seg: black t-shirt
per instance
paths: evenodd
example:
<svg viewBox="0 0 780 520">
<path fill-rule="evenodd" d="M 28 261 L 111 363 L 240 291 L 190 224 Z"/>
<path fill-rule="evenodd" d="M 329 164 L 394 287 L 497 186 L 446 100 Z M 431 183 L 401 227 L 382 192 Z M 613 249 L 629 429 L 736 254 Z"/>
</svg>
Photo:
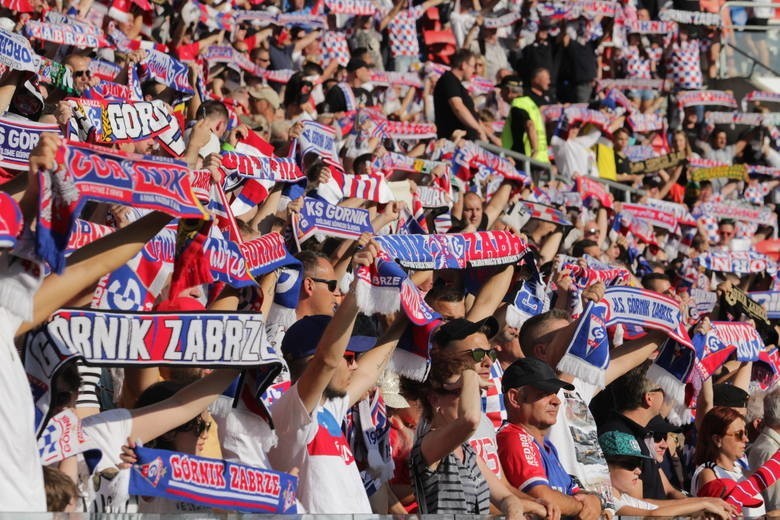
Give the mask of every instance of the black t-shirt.
<svg viewBox="0 0 780 520">
<path fill-rule="evenodd" d="M 642 454 L 648 457 L 642 459 L 641 473 L 640 477 L 643 483 L 643 498 L 648 499 L 666 499 L 666 497 L 659 472 L 659 465 L 655 459 L 655 454 L 651 452 L 645 441 L 646 436 L 651 433 L 647 429 L 621 414 L 613 413 L 608 420 L 603 423 L 598 425 L 598 431 L 599 435 L 611 431 L 619 431 L 632 435 L 637 440 Z"/>
<path fill-rule="evenodd" d="M 326 111 L 331 113 L 344 112 L 348 110 L 346 98 L 343 90 L 339 85 L 335 85 L 328 90 L 325 96 L 325 102 L 328 108 Z M 362 88 L 358 87 L 351 89 L 354 97 L 356 106 L 373 106 L 374 104 L 372 93 Z"/>
<path fill-rule="evenodd" d="M 523 109 L 513 106 L 510 111 L 510 115 L 512 138 L 512 150 L 522 154 L 526 153 L 524 145 L 524 138 L 526 131 L 526 124 L 530 118 L 529 114 Z"/>
<path fill-rule="evenodd" d="M 466 107 L 476 119 L 478 119 L 475 110 L 473 100 L 459 79 L 450 71 L 446 71 L 439 79 L 435 85 L 433 93 L 434 101 L 435 121 L 437 128 L 437 137 L 442 138 L 450 138 L 452 132 L 458 129 L 467 130 L 467 139 L 478 139 L 478 134 L 473 130 L 465 126 L 456 116 L 449 103 L 449 99 L 455 97 L 460 97 Z"/>
<path fill-rule="evenodd" d="M 597 74 L 597 62 L 594 42 L 588 42 L 584 45 L 573 39 L 566 48 L 571 70 L 568 77 L 576 84 L 589 82 L 595 79 Z"/>
<path fill-rule="evenodd" d="M 529 89 L 527 97 L 531 98 L 538 107 L 542 107 L 542 106 L 554 103 L 549 94 L 545 93 L 541 95 L 536 94 L 536 93 Z"/>
<path fill-rule="evenodd" d="M 530 88 L 531 76 L 536 69 L 543 67 L 547 69 L 550 73 L 553 83 L 555 82 L 556 70 L 552 49 L 550 43 L 543 43 L 536 41 L 523 48 L 520 59 L 516 64 L 515 70 L 522 76 L 524 85 L 526 89 Z"/>
<path fill-rule="evenodd" d="M 619 175 L 624 174 L 631 174 L 631 169 L 630 160 L 624 153 L 615 151 L 614 153 L 614 157 L 616 169 L 616 173 Z"/>
</svg>

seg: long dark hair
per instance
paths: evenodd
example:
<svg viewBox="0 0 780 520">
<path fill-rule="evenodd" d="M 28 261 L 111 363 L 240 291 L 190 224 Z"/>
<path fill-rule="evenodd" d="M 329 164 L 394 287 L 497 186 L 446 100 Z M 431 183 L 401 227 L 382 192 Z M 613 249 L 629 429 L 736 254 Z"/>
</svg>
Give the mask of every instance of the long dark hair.
<svg viewBox="0 0 780 520">
<path fill-rule="evenodd" d="M 738 419 L 745 420 L 744 416 L 731 407 L 713 407 L 704 417 L 699 432 L 698 432 L 694 458 L 694 464 L 697 466 L 706 462 L 715 461 L 721 449 L 714 444 L 712 437 L 715 435 L 723 436 L 734 421 Z"/>
</svg>

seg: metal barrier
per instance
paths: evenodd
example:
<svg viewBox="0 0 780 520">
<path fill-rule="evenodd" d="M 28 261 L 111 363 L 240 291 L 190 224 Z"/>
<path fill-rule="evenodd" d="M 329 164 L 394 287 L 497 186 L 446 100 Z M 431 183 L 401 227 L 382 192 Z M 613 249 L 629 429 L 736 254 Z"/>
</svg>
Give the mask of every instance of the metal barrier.
<svg viewBox="0 0 780 520">
<path fill-rule="evenodd" d="M 553 174 L 553 164 L 541 162 L 530 157 L 508 149 L 483 141 L 475 141 L 483 148 L 504 157 L 511 157 L 517 162 L 521 163 L 523 171 L 530 175 L 535 183 L 539 183 L 540 180 L 567 180 L 562 177 Z M 631 202 L 631 194 L 642 196 L 643 192 L 627 185 L 601 178 L 591 178 L 610 188 L 621 192 L 623 201 L 627 202 Z"/>
<path fill-rule="evenodd" d="M 780 53 L 772 53 L 777 50 L 777 39 L 776 35 L 780 21 L 772 17 L 768 25 L 742 25 L 724 22 L 720 36 L 722 49 L 720 55 L 718 76 L 723 79 L 738 77 L 751 78 L 755 73 L 757 67 L 764 70 L 772 76 L 780 76 Z M 720 17 L 724 18 L 725 10 L 733 8 L 760 9 L 770 9 L 774 12 L 775 4 L 758 4 L 754 1 L 726 1 L 720 10 Z M 729 55 L 730 51 L 736 53 L 743 67 L 747 65 L 748 69 L 743 76 L 736 74 L 736 67 L 737 59 Z M 763 52 L 767 55 L 765 60 L 755 54 Z"/>
</svg>

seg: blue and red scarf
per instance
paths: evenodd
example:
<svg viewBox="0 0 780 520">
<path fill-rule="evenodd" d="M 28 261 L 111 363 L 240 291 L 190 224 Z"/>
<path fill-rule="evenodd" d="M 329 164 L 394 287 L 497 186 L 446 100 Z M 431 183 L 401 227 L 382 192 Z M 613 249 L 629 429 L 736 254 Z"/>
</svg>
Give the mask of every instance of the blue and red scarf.
<svg viewBox="0 0 780 520">
<path fill-rule="evenodd" d="M 129 489 L 130 495 L 150 496 L 191 503 L 207 507 L 251 513 L 296 514 L 297 478 L 291 475 L 263 468 L 252 467 L 242 464 L 170 451 L 139 447 L 135 449 L 138 462 L 132 466 Z"/>
<path fill-rule="evenodd" d="M 0 134 L 3 138 L 0 142 L 0 167 L 15 170 L 27 170 L 29 166 L 29 157 L 32 150 L 37 144 L 42 132 L 60 133 L 59 125 L 33 122 L 22 119 L 14 119 L 0 118 Z"/>
<path fill-rule="evenodd" d="M 320 242 L 327 236 L 355 240 L 365 233 L 373 234 L 369 211 L 359 208 L 352 208 L 333 205 L 319 199 L 305 197 L 302 209 L 295 222 L 296 239 L 301 243 L 311 237 L 317 237 Z"/>
</svg>

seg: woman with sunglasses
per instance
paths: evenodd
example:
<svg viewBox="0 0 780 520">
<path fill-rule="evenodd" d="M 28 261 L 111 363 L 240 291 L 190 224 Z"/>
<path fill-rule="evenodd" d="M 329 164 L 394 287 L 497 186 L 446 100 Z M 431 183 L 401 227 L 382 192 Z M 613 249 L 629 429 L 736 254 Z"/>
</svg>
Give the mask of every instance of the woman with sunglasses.
<svg viewBox="0 0 780 520">
<path fill-rule="evenodd" d="M 745 418 L 733 408 L 720 406 L 711 409 L 703 418 L 698 434 L 694 458 L 695 469 L 691 483 L 691 492 L 697 496 L 699 491 L 707 483 L 716 479 L 728 479 L 738 482 L 742 481 L 750 471 L 745 458 L 745 450 L 748 439 Z M 764 505 L 753 508 L 743 507 L 743 514 L 747 519 L 765 515 Z M 755 497 L 761 499 L 760 494 Z"/>
<path fill-rule="evenodd" d="M 599 436 L 599 443 L 606 459 L 610 474 L 614 501 L 618 515 L 666 517 L 703 513 L 727 520 L 732 514 L 733 508 L 720 499 L 709 498 L 661 500 L 652 502 L 644 500 L 641 474 L 642 460 L 649 458 L 642 454 L 638 442 L 632 435 L 618 431 L 609 431 Z"/>
<path fill-rule="evenodd" d="M 492 502 L 510 519 L 523 518 L 523 512 L 547 516 L 546 510 L 539 503 L 517 498 L 503 480 L 499 480 L 468 441 L 479 427 L 482 415 L 481 410 L 480 390 L 491 383 L 475 372 L 475 357 L 491 359 L 481 353 L 455 355 L 448 349 L 440 349 L 432 355 L 432 369 L 427 382 L 428 393 L 423 400 L 423 418 L 418 429 L 418 437 L 412 449 L 410 460 L 411 479 L 421 514 L 489 514 Z"/>
</svg>

